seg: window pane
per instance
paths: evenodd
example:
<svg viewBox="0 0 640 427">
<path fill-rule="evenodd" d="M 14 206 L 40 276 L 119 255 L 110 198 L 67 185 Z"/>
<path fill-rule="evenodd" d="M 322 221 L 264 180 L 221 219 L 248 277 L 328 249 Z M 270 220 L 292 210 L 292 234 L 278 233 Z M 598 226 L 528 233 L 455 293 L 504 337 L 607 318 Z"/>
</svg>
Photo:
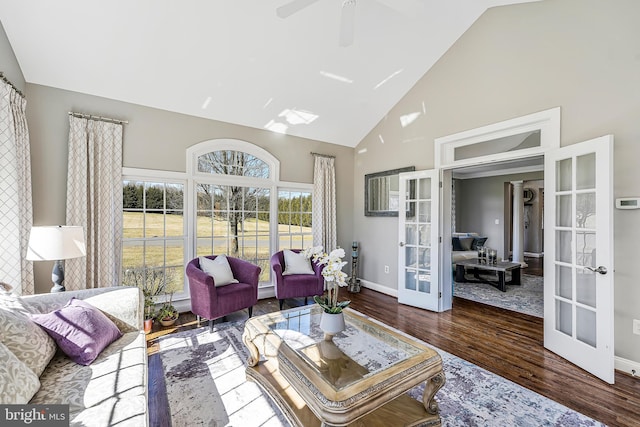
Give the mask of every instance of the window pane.
<svg viewBox="0 0 640 427">
<path fill-rule="evenodd" d="M 142 212 L 134 211 L 123 211 L 123 238 L 139 238 L 143 237 L 144 233 L 144 215 Z"/>
<path fill-rule="evenodd" d="M 278 190 L 278 217 L 279 250 L 286 249 L 303 249 L 312 245 L 312 233 L 311 224 L 312 220 L 311 207 L 311 193 L 307 191 L 295 190 Z M 261 224 L 268 220 L 269 214 L 260 203 L 258 215 Z M 260 232 L 264 232 L 264 228 L 260 228 Z"/>
<path fill-rule="evenodd" d="M 540 130 L 510 136 L 458 147 L 454 149 L 454 156 L 455 160 L 461 160 L 491 155 L 499 153 L 521 150 L 540 146 Z"/>
<path fill-rule="evenodd" d="M 231 175 L 252 177 L 265 178 L 270 178 L 270 172 L 268 164 L 257 157 L 247 153 L 230 150 L 221 150 L 204 154 L 198 157 L 198 172 L 222 175 Z"/>
<path fill-rule="evenodd" d="M 125 285 L 165 288 L 163 292 L 180 292 L 184 290 L 184 210 L 184 184 L 178 183 L 148 182 L 136 182 L 124 180 L 123 185 L 123 248 L 122 252 L 123 264 L 122 280 Z"/>
<path fill-rule="evenodd" d="M 143 184 L 139 182 L 127 181 L 123 181 L 123 209 L 143 209 Z"/>
</svg>

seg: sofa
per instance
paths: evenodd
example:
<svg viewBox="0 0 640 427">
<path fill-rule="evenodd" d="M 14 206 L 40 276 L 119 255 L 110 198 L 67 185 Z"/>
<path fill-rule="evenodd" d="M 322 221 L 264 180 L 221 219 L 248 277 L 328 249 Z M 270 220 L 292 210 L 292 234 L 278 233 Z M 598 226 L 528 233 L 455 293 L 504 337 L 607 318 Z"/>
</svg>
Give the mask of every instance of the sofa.
<svg viewBox="0 0 640 427">
<path fill-rule="evenodd" d="M 452 234 L 452 265 L 459 261 L 467 259 L 472 259 L 477 258 L 477 247 L 486 245 L 487 237 L 482 236 L 478 233 L 474 232 L 467 232 L 465 233 L 457 232 Z"/>
<path fill-rule="evenodd" d="M 54 404 L 68 404 L 70 426 L 145 426 L 149 425 L 147 398 L 148 373 L 146 339 L 143 330 L 143 295 L 137 287 L 116 287 L 64 292 L 20 297 L 0 289 L 0 360 L 4 361 L 0 369 L 0 403 L 49 405 Z M 83 350 L 78 363 L 70 358 L 78 355 L 67 355 L 70 345 L 52 332 L 42 319 L 64 318 L 69 307 L 89 307 L 85 310 L 103 319 L 96 322 L 96 342 L 101 341 L 109 329 L 114 331 L 114 340 L 100 351 L 90 343 L 79 347 Z M 91 318 L 87 321 L 74 321 L 84 333 L 93 329 Z M 104 318 L 109 322 L 110 328 L 104 328 Z"/>
</svg>

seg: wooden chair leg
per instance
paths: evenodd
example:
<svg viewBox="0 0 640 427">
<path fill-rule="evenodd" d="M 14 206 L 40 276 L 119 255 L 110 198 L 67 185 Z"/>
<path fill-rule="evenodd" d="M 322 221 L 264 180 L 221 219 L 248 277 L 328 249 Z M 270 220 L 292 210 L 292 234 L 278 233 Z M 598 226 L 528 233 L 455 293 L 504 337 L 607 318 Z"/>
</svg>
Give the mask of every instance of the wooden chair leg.
<svg viewBox="0 0 640 427">
<path fill-rule="evenodd" d="M 308 298 L 309 297 L 305 296 L 304 303 L 306 306 L 308 303 Z"/>
<path fill-rule="evenodd" d="M 253 310 L 253 306 L 250 306 L 248 309 L 249 318 L 253 317 L 252 316 Z"/>
<path fill-rule="evenodd" d="M 214 330 L 214 319 L 209 319 L 209 331 L 211 334 Z"/>
<path fill-rule="evenodd" d="M 284 299 L 280 299 L 279 302 L 279 309 L 282 310 L 283 308 L 284 303 Z"/>
<path fill-rule="evenodd" d="M 201 319 L 200 315 L 197 315 L 197 327 L 200 327 L 201 323 Z"/>
</svg>

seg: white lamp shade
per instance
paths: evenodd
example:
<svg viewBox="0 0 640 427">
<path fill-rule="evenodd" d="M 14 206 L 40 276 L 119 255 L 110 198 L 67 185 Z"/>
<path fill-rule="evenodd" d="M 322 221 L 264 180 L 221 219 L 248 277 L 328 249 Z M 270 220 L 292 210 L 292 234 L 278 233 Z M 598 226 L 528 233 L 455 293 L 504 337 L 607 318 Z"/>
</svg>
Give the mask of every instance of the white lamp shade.
<svg viewBox="0 0 640 427">
<path fill-rule="evenodd" d="M 60 260 L 81 257 L 86 255 L 83 227 L 79 226 L 38 226 L 31 229 L 26 259 L 35 261 Z"/>
</svg>

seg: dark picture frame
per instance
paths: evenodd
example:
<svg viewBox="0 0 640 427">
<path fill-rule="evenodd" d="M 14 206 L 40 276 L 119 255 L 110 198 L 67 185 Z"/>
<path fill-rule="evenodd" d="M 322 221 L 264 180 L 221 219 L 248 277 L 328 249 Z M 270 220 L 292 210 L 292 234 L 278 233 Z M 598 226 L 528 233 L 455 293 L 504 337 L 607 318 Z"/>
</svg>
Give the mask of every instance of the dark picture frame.
<svg viewBox="0 0 640 427">
<path fill-rule="evenodd" d="M 397 203 L 397 199 L 393 193 L 398 181 L 398 175 L 401 173 L 415 171 L 415 166 L 400 168 L 365 175 L 364 186 L 364 211 L 365 216 L 397 217 L 400 209 Z M 409 191 L 411 195 L 415 195 L 415 184 L 411 181 Z M 390 191 L 381 191 L 381 187 L 387 188 Z M 384 198 L 379 195 L 384 192 Z"/>
</svg>

